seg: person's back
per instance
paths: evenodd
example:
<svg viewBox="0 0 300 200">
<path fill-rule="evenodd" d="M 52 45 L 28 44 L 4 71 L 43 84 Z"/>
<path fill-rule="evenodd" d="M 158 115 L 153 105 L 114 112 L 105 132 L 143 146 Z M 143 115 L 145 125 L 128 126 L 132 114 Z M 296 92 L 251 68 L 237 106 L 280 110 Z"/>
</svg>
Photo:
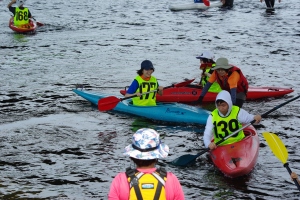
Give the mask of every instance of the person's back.
<svg viewBox="0 0 300 200">
<path fill-rule="evenodd" d="M 136 168 L 127 168 L 125 172 L 120 173 L 113 179 L 108 196 L 109 200 L 147 199 L 184 200 L 184 194 L 180 183 L 175 175 L 171 172 L 167 172 L 162 168 L 157 169 L 155 166 L 159 158 L 163 158 L 167 157 L 169 151 L 169 147 L 161 142 L 159 135 L 155 130 L 147 128 L 141 128 L 133 136 L 132 143 L 125 148 L 125 152 L 122 154 L 129 156 L 131 160 L 136 164 Z"/>
<path fill-rule="evenodd" d="M 28 8 L 23 6 L 26 0 L 12 0 L 8 5 L 9 11 L 13 13 L 14 17 L 14 25 L 17 26 L 21 26 L 29 23 L 29 19 L 32 17 L 30 12 Z M 12 7 L 13 4 L 16 4 L 16 7 Z"/>
</svg>

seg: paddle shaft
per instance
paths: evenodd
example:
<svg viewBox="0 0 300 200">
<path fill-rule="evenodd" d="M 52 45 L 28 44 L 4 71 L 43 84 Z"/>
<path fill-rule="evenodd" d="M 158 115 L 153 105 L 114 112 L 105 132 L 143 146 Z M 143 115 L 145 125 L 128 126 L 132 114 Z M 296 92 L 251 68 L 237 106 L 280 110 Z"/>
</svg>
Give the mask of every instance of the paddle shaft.
<svg viewBox="0 0 300 200">
<path fill-rule="evenodd" d="M 283 103 L 275 107 L 269 111 L 263 114 L 262 117 L 264 117 L 271 113 L 272 112 L 289 103 L 299 98 L 300 98 L 300 95 L 297 96 L 291 99 L 290 100 Z"/>
<path fill-rule="evenodd" d="M 218 145 L 217 146 L 229 138 L 233 136 L 245 128 L 249 126 L 255 122 L 255 120 L 252 121 L 252 122 L 245 125 L 239 129 L 235 131 L 229 135 L 225 137 L 221 140 L 214 144 Z M 209 148 L 206 149 L 197 154 L 199 156 L 209 151 L 211 149 Z"/>
<path fill-rule="evenodd" d="M 286 168 L 290 175 L 292 172 L 290 168 L 289 169 L 289 164 L 287 163 L 286 162 L 283 166 Z M 297 180 L 298 179 L 293 179 L 293 180 L 299 191 L 300 191 L 300 186 Z"/>
</svg>

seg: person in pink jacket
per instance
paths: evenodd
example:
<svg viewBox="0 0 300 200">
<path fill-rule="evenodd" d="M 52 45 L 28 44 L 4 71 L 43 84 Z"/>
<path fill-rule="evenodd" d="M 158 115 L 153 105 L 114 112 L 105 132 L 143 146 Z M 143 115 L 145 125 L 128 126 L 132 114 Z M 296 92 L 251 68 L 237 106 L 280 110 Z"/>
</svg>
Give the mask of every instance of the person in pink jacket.
<svg viewBox="0 0 300 200">
<path fill-rule="evenodd" d="M 167 157 L 170 148 L 165 144 L 161 143 L 159 135 L 155 130 L 147 128 L 143 128 L 136 131 L 132 138 L 132 143 L 125 148 L 125 152 L 122 154 L 129 156 L 131 160 L 136 164 L 136 168 L 132 169 L 128 167 L 125 172 L 118 173 L 111 183 L 110 190 L 108 196 L 108 200 L 126 200 L 134 198 L 137 199 L 155 199 L 178 200 L 184 200 L 184 194 L 180 183 L 175 175 L 171 172 L 167 172 L 162 168 L 156 168 L 156 164 L 159 158 L 163 158 Z"/>
</svg>

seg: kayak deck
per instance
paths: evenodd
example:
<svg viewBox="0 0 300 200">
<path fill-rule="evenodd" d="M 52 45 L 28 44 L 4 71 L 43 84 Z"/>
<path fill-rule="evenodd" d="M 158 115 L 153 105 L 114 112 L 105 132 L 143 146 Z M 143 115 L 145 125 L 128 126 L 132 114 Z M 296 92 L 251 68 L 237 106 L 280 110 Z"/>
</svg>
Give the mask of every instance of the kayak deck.
<svg viewBox="0 0 300 200">
<path fill-rule="evenodd" d="M 164 88 L 163 94 L 162 96 L 158 95 L 156 97 L 158 102 L 171 102 L 188 103 L 192 102 L 197 101 L 202 91 L 202 89 L 198 86 L 194 85 L 190 85 L 186 87 L 169 88 L 165 89 Z M 292 93 L 294 90 L 290 88 L 270 87 L 256 87 L 250 86 L 248 90 L 247 97 L 246 101 L 250 101 L 257 100 L 267 98 L 278 98 L 282 97 L 287 94 Z M 214 102 L 218 93 L 209 92 L 208 91 L 203 100 L 203 102 Z M 121 90 L 120 93 L 124 95 L 125 95 L 126 91 L 127 90 Z"/>
<path fill-rule="evenodd" d="M 12 18 L 14 17 L 10 18 L 9 23 L 9 27 L 14 31 L 18 33 L 30 33 L 35 32 L 36 28 L 37 28 L 37 24 L 33 19 L 29 19 L 29 23 L 27 24 L 25 24 L 21 26 L 15 26 L 14 23 L 14 18 Z"/>
<path fill-rule="evenodd" d="M 245 128 L 244 131 L 246 137 L 242 140 L 233 144 L 223 145 L 224 146 L 219 146 L 214 150 L 210 152 L 210 156 L 215 166 L 226 176 L 233 178 L 249 174 L 255 166 L 257 162 L 259 151 L 259 138 L 255 129 L 252 125 Z"/>
</svg>

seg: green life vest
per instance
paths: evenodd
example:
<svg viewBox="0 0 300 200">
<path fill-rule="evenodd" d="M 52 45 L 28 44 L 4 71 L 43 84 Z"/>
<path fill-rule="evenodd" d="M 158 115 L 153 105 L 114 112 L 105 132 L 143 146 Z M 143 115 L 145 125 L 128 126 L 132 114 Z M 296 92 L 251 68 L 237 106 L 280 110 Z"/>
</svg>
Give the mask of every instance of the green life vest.
<svg viewBox="0 0 300 200">
<path fill-rule="evenodd" d="M 126 169 L 126 174 L 130 187 L 130 191 L 129 200 L 166 200 L 165 185 L 165 183 L 167 179 L 167 173 L 164 168 L 160 168 L 155 171 L 156 172 L 150 173 L 143 173 L 129 167 L 129 168 Z"/>
<path fill-rule="evenodd" d="M 24 7 L 25 8 L 21 9 L 18 7 L 16 7 L 15 10 L 14 21 L 14 25 L 17 26 L 21 26 L 29 23 L 29 19 L 28 14 L 29 16 L 29 12 L 28 8 Z"/>
<path fill-rule="evenodd" d="M 136 92 L 143 93 L 148 92 L 153 90 L 157 90 L 158 86 L 158 85 L 157 81 L 155 77 L 151 76 L 150 80 L 148 81 L 143 80 L 140 76 L 138 76 L 134 79 L 138 81 L 139 87 L 136 91 Z M 141 96 L 142 97 L 136 97 L 132 98 L 133 102 L 133 105 L 140 106 L 156 106 L 156 92 L 152 92 Z"/>
<path fill-rule="evenodd" d="M 215 93 L 219 93 L 222 90 L 220 86 L 217 82 L 214 82 L 211 86 L 208 91 L 211 92 Z M 202 87 L 204 87 L 208 81 L 209 77 L 207 76 L 205 76 L 205 77 L 201 79 L 201 83 Z M 207 68 L 203 70 L 203 73 L 208 72 L 206 73 L 210 73 L 211 69 L 212 68 Z M 215 64 L 212 64 L 212 67 L 215 67 Z"/>
<path fill-rule="evenodd" d="M 216 109 L 211 113 L 214 127 L 213 133 L 214 131 L 214 142 L 216 143 L 232 133 L 242 127 L 242 125 L 238 120 L 238 115 L 240 108 L 237 106 L 232 106 L 232 109 L 230 113 L 227 117 L 221 117 L 219 114 L 217 109 Z M 229 138 L 220 144 L 220 145 L 231 144 L 237 142 L 241 140 L 245 137 L 243 130 L 239 131 L 236 135 Z"/>
</svg>

